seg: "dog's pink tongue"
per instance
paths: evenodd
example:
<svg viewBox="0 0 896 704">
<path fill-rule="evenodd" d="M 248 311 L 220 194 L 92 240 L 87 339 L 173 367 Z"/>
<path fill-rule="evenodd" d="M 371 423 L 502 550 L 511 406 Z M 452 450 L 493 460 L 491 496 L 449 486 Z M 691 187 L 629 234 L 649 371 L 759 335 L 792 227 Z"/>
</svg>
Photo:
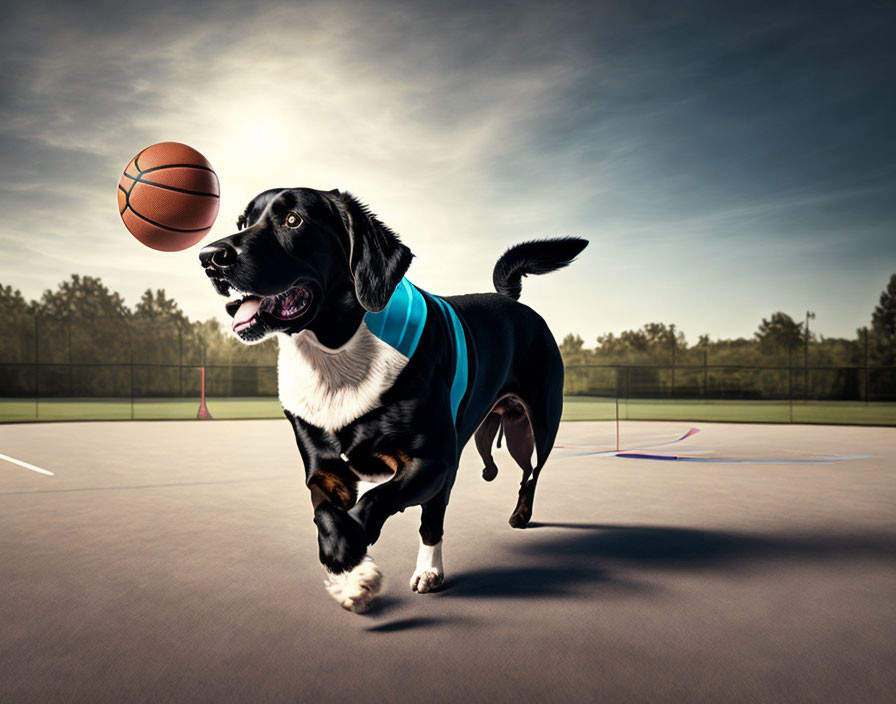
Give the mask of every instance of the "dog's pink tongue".
<svg viewBox="0 0 896 704">
<path fill-rule="evenodd" d="M 244 301 L 234 315 L 234 322 L 233 327 L 235 328 L 244 323 L 248 322 L 255 314 L 258 310 L 261 302 L 260 299 L 255 298 L 251 298 Z"/>
</svg>

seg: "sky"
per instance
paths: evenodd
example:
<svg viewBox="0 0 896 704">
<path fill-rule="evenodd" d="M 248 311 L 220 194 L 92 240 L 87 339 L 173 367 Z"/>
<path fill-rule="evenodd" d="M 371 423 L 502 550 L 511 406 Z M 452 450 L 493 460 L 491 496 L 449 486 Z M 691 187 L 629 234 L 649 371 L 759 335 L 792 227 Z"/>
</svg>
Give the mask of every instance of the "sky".
<svg viewBox="0 0 896 704">
<path fill-rule="evenodd" d="M 0 282 L 35 298 L 73 273 L 98 276 L 133 305 L 146 288 L 164 288 L 192 319 L 227 318 L 196 260 L 201 245 L 176 254 L 143 248 L 125 229 L 117 212 L 116 188 L 123 167 L 142 148 L 160 141 L 182 141 L 204 153 L 220 176 L 222 209 L 206 243 L 235 232 L 236 217 L 255 194 L 272 187 L 338 188 L 354 193 L 396 231 L 416 255 L 408 276 L 415 283 L 439 295 L 492 290 L 491 270 L 504 249 L 520 240 L 557 235 L 584 236 L 591 244 L 568 270 L 524 280 L 523 301 L 544 315 L 558 339 L 574 331 L 591 347 L 599 334 L 637 328 L 648 322 L 675 323 L 692 344 L 704 332 L 714 338 L 751 337 L 763 317 L 782 310 L 798 320 L 813 310 L 813 329 L 826 337 L 851 336 L 865 324 L 896 265 L 896 12 L 892 2 L 542 2 L 168 2 L 7 2 L 0 37 Z"/>
</svg>

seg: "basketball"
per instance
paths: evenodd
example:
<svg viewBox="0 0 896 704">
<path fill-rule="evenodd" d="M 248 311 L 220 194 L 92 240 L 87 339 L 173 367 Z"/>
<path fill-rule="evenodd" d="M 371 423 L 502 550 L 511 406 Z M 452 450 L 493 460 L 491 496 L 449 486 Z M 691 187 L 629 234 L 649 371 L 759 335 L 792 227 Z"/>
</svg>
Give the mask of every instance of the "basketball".
<svg viewBox="0 0 896 704">
<path fill-rule="evenodd" d="M 138 241 L 153 249 L 169 252 L 184 250 L 199 242 L 211 229 L 219 210 L 219 185 L 217 177 L 208 160 L 200 153 L 187 145 L 175 142 L 161 142 L 145 148 L 128 163 L 118 185 L 118 209 L 125 226 Z"/>
</svg>

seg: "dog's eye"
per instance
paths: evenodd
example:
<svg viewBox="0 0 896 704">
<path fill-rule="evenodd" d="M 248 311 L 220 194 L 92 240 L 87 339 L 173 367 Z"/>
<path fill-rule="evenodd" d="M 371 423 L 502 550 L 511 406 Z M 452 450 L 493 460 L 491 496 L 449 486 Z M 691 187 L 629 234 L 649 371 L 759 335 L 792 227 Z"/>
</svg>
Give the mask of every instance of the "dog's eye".
<svg viewBox="0 0 896 704">
<path fill-rule="evenodd" d="M 303 224 L 303 220 L 298 214 L 291 210 L 287 215 L 284 221 L 285 225 L 291 229 L 295 229 L 299 227 Z"/>
</svg>

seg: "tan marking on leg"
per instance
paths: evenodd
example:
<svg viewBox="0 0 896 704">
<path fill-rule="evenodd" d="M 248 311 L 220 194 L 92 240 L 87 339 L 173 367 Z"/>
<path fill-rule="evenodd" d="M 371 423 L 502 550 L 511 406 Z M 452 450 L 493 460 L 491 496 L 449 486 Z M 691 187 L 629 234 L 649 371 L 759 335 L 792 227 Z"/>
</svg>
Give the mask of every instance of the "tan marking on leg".
<svg viewBox="0 0 896 704">
<path fill-rule="evenodd" d="M 356 493 L 355 488 L 346 484 L 343 478 L 329 472 L 319 472 L 312 475 L 309 481 L 309 487 L 311 491 L 313 508 L 315 509 L 325 500 L 341 502 L 344 508 L 348 509 L 354 505 Z"/>
<path fill-rule="evenodd" d="M 411 459 L 409 455 L 401 450 L 394 450 L 391 454 L 379 453 L 374 453 L 373 456 L 382 461 L 393 473 L 393 474 L 406 467 L 411 461 Z"/>
</svg>

